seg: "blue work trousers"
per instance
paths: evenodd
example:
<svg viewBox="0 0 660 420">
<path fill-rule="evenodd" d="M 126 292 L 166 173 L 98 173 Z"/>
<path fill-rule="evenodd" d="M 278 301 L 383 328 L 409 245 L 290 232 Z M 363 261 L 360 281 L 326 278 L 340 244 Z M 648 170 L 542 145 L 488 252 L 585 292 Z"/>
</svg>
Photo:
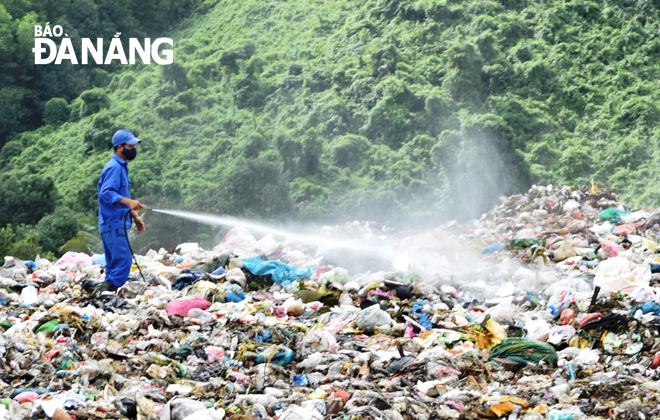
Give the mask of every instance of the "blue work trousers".
<svg viewBox="0 0 660 420">
<path fill-rule="evenodd" d="M 119 287 L 123 286 L 126 282 L 130 273 L 132 264 L 132 256 L 124 229 L 120 228 L 101 233 L 106 262 L 106 275 L 105 280 Z"/>
</svg>

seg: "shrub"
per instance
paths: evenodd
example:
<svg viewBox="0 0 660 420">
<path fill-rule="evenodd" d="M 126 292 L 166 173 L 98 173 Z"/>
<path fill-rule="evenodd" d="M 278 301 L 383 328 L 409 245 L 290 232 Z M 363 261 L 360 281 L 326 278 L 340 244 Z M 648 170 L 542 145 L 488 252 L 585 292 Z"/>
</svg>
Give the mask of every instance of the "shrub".
<svg viewBox="0 0 660 420">
<path fill-rule="evenodd" d="M 48 177 L 41 177 L 35 174 L 31 174 L 26 176 L 20 177 L 13 176 L 0 180 L 0 226 L 10 223 L 15 225 L 23 223 L 26 224 L 35 224 L 45 215 L 54 210 L 59 199 L 58 193 L 52 178 Z"/>
<path fill-rule="evenodd" d="M 80 96 L 83 102 L 82 106 L 80 109 L 80 116 L 82 117 L 94 114 L 100 111 L 101 109 L 109 107 L 110 103 L 109 98 L 103 89 L 99 88 L 95 88 L 82 92 Z"/>
<path fill-rule="evenodd" d="M 343 168 L 354 167 L 360 163 L 364 157 L 365 153 L 369 150 L 370 145 L 369 141 L 365 137 L 351 134 L 346 135 L 341 137 L 334 146 L 334 160 L 336 165 Z"/>
<path fill-rule="evenodd" d="M 84 141 L 90 145 L 95 151 L 106 151 L 112 147 L 112 136 L 119 128 L 115 123 L 113 116 L 106 113 L 103 113 L 95 116 L 92 123 L 92 127 L 84 132 Z"/>
<path fill-rule="evenodd" d="M 162 101 L 155 109 L 157 114 L 162 118 L 166 120 L 178 119 L 184 116 L 188 113 L 188 108 L 184 104 L 176 102 L 175 98 L 169 97 Z"/>
<path fill-rule="evenodd" d="M 13 157 L 19 156 L 23 152 L 24 146 L 18 141 L 10 141 L 4 145 L 0 151 L 0 167 L 7 165 Z"/>
<path fill-rule="evenodd" d="M 41 247 L 38 240 L 36 234 L 32 234 L 32 235 L 20 240 L 11 247 L 9 254 L 17 258 L 24 260 L 33 260 L 38 255 L 44 256 L 44 251 Z"/>
<path fill-rule="evenodd" d="M 66 100 L 62 98 L 52 98 L 46 103 L 43 118 L 44 123 L 48 125 L 59 125 L 67 121 L 69 117 L 70 111 L 69 106 Z"/>
<path fill-rule="evenodd" d="M 187 72 L 185 68 L 176 62 L 162 67 L 163 78 L 167 81 L 175 83 L 176 87 L 179 92 L 186 90 L 190 87 L 190 82 L 187 77 Z"/>
<path fill-rule="evenodd" d="M 58 207 L 54 212 L 45 216 L 36 224 L 35 229 L 37 233 L 40 245 L 44 251 L 58 254 L 58 249 L 73 237 L 77 235 L 79 228 L 76 216 L 70 209 L 63 207 Z"/>
</svg>

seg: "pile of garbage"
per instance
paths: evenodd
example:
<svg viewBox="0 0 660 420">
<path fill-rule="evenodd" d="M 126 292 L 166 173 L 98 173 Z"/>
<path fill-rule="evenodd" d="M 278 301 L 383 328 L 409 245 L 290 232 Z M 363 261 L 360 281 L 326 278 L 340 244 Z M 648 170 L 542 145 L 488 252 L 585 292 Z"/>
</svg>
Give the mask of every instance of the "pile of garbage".
<svg viewBox="0 0 660 420">
<path fill-rule="evenodd" d="M 206 250 L 193 243 L 180 244 L 174 254 L 163 249 L 138 256 L 128 283 L 115 294 L 96 295 L 92 291 L 103 279 L 104 256 L 68 253 L 55 263 L 39 257 L 26 262 L 7 255 L 0 271 L 0 419 L 140 419 L 144 420 L 267 419 L 507 419 L 652 418 L 660 417 L 660 335 L 660 288 L 655 286 L 660 278 L 660 211 L 627 208 L 613 192 L 592 187 L 584 190 L 533 186 L 527 194 L 508 197 L 478 220 L 448 223 L 431 230 L 389 232 L 369 222 L 322 228 L 316 244 L 266 235 L 258 239 L 244 228 L 234 227 L 214 249 Z"/>
</svg>

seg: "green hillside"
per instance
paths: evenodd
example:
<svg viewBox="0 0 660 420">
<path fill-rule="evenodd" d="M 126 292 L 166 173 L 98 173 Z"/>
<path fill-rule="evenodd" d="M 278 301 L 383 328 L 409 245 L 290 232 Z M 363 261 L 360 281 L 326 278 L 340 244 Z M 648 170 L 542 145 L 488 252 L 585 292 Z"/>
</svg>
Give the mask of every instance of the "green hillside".
<svg viewBox="0 0 660 420">
<path fill-rule="evenodd" d="M 248 0 L 239 2 L 209 1 L 198 4 L 190 16 L 172 25 L 166 34 L 175 40 L 175 64 L 122 66 L 110 70 L 106 81 L 68 101 L 52 101 L 45 107 L 48 125 L 12 135 L 1 151 L 0 224 L 36 223 L 34 214 L 19 216 L 23 197 L 44 214 L 54 210 L 37 202 L 53 192 L 47 179 L 51 178 L 60 198 L 46 201 L 82 214 L 94 215 L 98 174 L 110 155 L 109 140 L 117 128 L 130 127 L 143 141 L 136 161 L 130 165 L 133 196 L 155 205 L 275 219 L 331 221 L 366 219 L 398 224 L 408 222 L 435 223 L 449 217 L 468 220 L 497 203 L 499 195 L 525 191 L 532 183 L 586 186 L 591 178 L 610 185 L 631 205 L 657 205 L 659 169 L 658 143 L 660 52 L 660 4 L 657 0 L 615 1 L 377 1 L 282 1 Z M 46 192 L 31 194 L 34 184 Z"/>
</svg>

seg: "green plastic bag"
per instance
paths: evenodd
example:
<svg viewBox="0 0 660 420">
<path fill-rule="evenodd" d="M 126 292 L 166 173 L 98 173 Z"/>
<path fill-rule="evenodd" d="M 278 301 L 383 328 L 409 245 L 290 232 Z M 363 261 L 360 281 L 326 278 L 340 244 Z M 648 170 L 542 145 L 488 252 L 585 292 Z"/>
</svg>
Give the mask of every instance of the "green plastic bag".
<svg viewBox="0 0 660 420">
<path fill-rule="evenodd" d="M 60 323 L 56 320 L 52 320 L 46 323 L 45 323 L 39 327 L 36 331 L 36 333 L 42 332 L 43 331 L 48 332 L 52 332 L 59 324 Z"/>
<path fill-rule="evenodd" d="M 558 357 L 555 350 L 550 344 L 544 342 L 523 338 L 511 337 L 505 339 L 499 344 L 492 348 L 490 354 L 489 359 L 494 358 L 505 358 L 519 363 L 538 362 L 544 359 L 552 365 L 557 366 Z"/>
<path fill-rule="evenodd" d="M 166 356 L 173 359 L 177 359 L 186 360 L 188 356 L 193 355 L 195 350 L 187 343 L 185 343 L 167 353 Z"/>
<path fill-rule="evenodd" d="M 617 223 L 621 221 L 621 216 L 624 216 L 630 214 L 630 212 L 620 210 L 617 208 L 609 208 L 600 212 L 599 217 L 599 221 L 609 221 L 613 223 Z"/>
</svg>

